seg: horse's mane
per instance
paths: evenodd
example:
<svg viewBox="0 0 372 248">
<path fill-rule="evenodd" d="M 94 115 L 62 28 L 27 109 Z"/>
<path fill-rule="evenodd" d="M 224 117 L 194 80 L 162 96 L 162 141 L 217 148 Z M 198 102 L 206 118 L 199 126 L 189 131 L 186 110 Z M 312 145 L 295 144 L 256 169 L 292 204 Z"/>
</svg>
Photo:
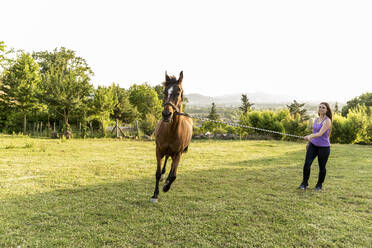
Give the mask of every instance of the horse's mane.
<svg viewBox="0 0 372 248">
<path fill-rule="evenodd" d="M 170 79 L 162 83 L 164 87 L 168 87 L 170 85 L 178 83 L 178 81 L 175 76 L 168 76 L 169 78 Z"/>
</svg>

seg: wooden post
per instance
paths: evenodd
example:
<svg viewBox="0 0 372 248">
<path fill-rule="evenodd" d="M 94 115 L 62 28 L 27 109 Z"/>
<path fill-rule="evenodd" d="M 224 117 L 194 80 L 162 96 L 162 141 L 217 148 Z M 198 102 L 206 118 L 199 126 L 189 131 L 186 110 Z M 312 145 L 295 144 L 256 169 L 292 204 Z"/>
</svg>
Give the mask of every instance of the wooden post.
<svg viewBox="0 0 372 248">
<path fill-rule="evenodd" d="M 136 124 L 137 136 L 139 140 L 139 129 L 138 120 L 136 120 Z"/>
<path fill-rule="evenodd" d="M 47 122 L 47 136 L 49 136 L 50 133 L 50 123 L 48 119 L 48 122 Z M 49 119 L 49 118 L 48 118 Z"/>
<path fill-rule="evenodd" d="M 94 130 L 93 129 L 92 122 L 90 122 L 91 135 L 93 138 L 93 132 Z"/>
<path fill-rule="evenodd" d="M 116 127 L 115 125 L 116 131 L 116 138 L 119 138 L 119 129 L 118 120 L 116 117 Z"/>
<path fill-rule="evenodd" d="M 125 136 L 125 135 L 122 129 L 118 126 L 118 128 L 122 134 L 123 136 L 124 138 Z"/>
</svg>

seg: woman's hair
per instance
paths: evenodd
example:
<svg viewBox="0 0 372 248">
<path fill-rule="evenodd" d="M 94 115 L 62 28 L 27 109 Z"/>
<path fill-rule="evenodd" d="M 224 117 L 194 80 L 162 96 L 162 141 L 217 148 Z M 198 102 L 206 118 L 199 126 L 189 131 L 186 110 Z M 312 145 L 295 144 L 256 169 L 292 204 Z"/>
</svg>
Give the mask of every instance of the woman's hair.
<svg viewBox="0 0 372 248">
<path fill-rule="evenodd" d="M 328 103 L 326 102 L 322 102 L 319 104 L 322 104 L 326 106 L 327 110 L 326 115 L 331 121 L 332 123 L 332 117 L 333 117 L 331 109 Z M 330 137 L 332 132 L 332 125 L 331 123 L 330 131 L 328 137 Z M 319 111 L 318 114 L 319 116 Z"/>
<path fill-rule="evenodd" d="M 332 112 L 330 106 L 327 102 L 322 102 L 319 104 L 322 104 L 326 106 L 327 108 L 326 116 L 332 121 L 332 116 L 333 118 Z M 319 111 L 318 114 L 319 116 Z"/>
</svg>

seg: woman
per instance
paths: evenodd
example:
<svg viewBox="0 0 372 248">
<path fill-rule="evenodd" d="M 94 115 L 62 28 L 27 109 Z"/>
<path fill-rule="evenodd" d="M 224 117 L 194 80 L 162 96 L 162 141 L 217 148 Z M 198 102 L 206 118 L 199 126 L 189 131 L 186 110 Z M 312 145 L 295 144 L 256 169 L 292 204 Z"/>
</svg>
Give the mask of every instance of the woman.
<svg viewBox="0 0 372 248">
<path fill-rule="evenodd" d="M 329 138 L 331 133 L 332 125 L 332 113 L 329 104 L 325 102 L 321 102 L 319 106 L 318 113 L 319 118 L 314 121 L 313 129 L 313 133 L 304 137 L 304 139 L 308 141 L 307 148 L 305 163 L 303 169 L 303 180 L 299 188 L 303 190 L 308 187 L 308 182 L 310 175 L 310 169 L 312 162 L 318 155 L 319 171 L 318 181 L 315 187 L 315 190 L 320 191 L 326 175 L 326 165 L 328 158 L 330 154 L 330 143 Z"/>
</svg>

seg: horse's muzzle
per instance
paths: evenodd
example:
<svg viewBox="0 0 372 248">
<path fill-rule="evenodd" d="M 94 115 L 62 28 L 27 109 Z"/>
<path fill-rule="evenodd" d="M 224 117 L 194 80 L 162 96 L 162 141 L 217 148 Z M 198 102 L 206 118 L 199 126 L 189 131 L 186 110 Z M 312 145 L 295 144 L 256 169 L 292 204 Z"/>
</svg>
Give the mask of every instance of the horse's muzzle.
<svg viewBox="0 0 372 248">
<path fill-rule="evenodd" d="M 171 112 L 167 111 L 162 111 L 162 117 L 164 122 L 169 122 L 171 118 L 172 114 Z"/>
</svg>

